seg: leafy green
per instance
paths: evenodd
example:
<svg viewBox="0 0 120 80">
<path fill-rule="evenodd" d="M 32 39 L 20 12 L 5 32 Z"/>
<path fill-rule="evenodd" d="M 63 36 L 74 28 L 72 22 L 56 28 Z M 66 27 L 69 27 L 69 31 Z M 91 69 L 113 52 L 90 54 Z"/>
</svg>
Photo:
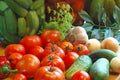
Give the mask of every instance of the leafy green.
<svg viewBox="0 0 120 80">
<path fill-rule="evenodd" d="M 98 12 L 97 16 L 99 16 L 95 19 L 98 21 L 95 22 L 87 12 L 83 10 L 79 12 L 80 17 L 82 17 L 84 21 L 83 25 L 81 26 L 87 31 L 89 38 L 95 38 L 99 40 L 102 40 L 108 37 L 115 37 L 119 42 L 120 44 L 120 8 L 116 6 L 115 7 L 113 14 L 113 20 L 111 20 L 109 16 L 108 17 L 105 11 L 105 10 L 102 5 L 98 4 L 99 8 L 98 6 Z M 96 23 L 97 22 L 99 23 Z"/>
<path fill-rule="evenodd" d="M 43 25 L 43 30 L 46 29 L 53 29 L 58 30 L 61 34 L 61 36 L 62 34 L 61 39 L 64 39 L 66 36 L 67 31 L 72 27 L 72 23 L 73 17 L 70 12 L 71 7 L 70 6 L 69 4 L 65 5 L 63 5 L 65 4 L 61 5 L 57 3 L 57 4 L 56 8 L 58 9 L 52 9 L 48 7 L 48 11 L 49 13 L 53 13 L 53 17 L 52 15 L 47 23 L 46 21 L 44 27 Z"/>
</svg>

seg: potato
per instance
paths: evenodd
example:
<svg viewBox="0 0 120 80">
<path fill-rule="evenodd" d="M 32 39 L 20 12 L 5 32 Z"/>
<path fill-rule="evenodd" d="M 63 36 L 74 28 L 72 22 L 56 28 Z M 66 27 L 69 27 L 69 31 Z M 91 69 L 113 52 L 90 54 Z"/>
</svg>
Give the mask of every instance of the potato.
<svg viewBox="0 0 120 80">
<path fill-rule="evenodd" d="M 109 37 L 105 39 L 101 42 L 101 48 L 104 49 L 109 49 L 115 52 L 117 52 L 119 49 L 119 44 L 117 40 L 113 37 Z"/>
<path fill-rule="evenodd" d="M 86 42 L 85 46 L 86 45 L 90 51 L 91 52 L 97 50 L 101 48 L 101 44 L 100 41 L 94 38 L 90 39 Z"/>
</svg>

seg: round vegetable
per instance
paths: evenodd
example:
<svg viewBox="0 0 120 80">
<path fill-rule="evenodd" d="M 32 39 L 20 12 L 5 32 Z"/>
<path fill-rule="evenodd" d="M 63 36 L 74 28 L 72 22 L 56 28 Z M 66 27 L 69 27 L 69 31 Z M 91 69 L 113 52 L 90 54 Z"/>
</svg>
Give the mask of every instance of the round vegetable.
<svg viewBox="0 0 120 80">
<path fill-rule="evenodd" d="M 42 67 L 40 67 L 35 74 L 34 79 L 35 80 L 65 80 L 65 78 L 64 74 L 60 69 L 56 67 L 44 66 Z"/>
<path fill-rule="evenodd" d="M 23 55 L 26 53 L 25 47 L 23 45 L 19 44 L 12 44 L 8 45 L 5 49 L 5 54 L 7 58 L 13 53 L 19 53 Z"/>
<path fill-rule="evenodd" d="M 37 72 L 36 71 L 40 66 L 40 62 L 38 58 L 34 55 L 30 54 L 25 54 L 27 55 L 24 55 L 22 59 L 17 63 L 16 68 L 18 69 L 18 73 L 22 73 L 23 74 L 28 78 L 32 78 L 33 77 L 33 73 Z"/>
<path fill-rule="evenodd" d="M 41 62 L 40 66 L 52 66 L 60 68 L 62 71 L 65 71 L 65 66 L 64 62 L 58 55 L 54 54 L 50 54 L 44 58 L 43 59 Z"/>
<path fill-rule="evenodd" d="M 68 69 L 74 62 L 79 56 L 76 52 L 68 52 L 63 59 L 63 60 L 65 64 L 66 69 Z"/>
<path fill-rule="evenodd" d="M 90 80 L 90 76 L 87 72 L 83 71 L 78 71 L 72 76 L 72 80 Z"/>
<path fill-rule="evenodd" d="M 84 28 L 80 27 L 81 26 L 77 26 L 72 28 L 68 31 L 66 38 L 67 41 L 69 41 L 74 44 L 80 44 L 78 43 L 85 44 L 87 42 L 88 38 L 88 36 Z"/>
<path fill-rule="evenodd" d="M 21 44 L 25 46 L 24 47 L 27 49 L 25 50 L 29 50 L 35 46 L 42 46 L 42 41 L 40 37 L 36 35 L 32 35 L 34 36 L 27 36 L 23 37 L 20 41 Z"/>
</svg>

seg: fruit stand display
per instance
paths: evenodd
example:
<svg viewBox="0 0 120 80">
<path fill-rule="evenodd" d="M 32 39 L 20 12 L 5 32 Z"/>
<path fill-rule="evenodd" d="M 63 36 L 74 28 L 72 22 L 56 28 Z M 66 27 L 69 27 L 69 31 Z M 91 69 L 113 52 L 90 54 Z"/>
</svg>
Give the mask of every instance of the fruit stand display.
<svg viewBox="0 0 120 80">
<path fill-rule="evenodd" d="M 120 0 L 0 0 L 0 80 L 58 80 L 119 80 L 120 66 L 120 8 Z"/>
</svg>

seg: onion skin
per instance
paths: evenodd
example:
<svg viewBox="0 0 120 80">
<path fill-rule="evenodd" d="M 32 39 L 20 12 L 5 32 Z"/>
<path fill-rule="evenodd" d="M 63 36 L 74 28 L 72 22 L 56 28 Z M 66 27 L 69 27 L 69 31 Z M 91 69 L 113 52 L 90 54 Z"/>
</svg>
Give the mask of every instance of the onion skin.
<svg viewBox="0 0 120 80">
<path fill-rule="evenodd" d="M 72 45 L 81 44 L 85 44 L 88 40 L 88 36 L 85 29 L 84 28 L 80 26 L 78 26 L 71 28 L 68 32 L 67 37 L 66 35 L 66 40 L 71 42 L 72 43 L 74 44 Z"/>
</svg>

